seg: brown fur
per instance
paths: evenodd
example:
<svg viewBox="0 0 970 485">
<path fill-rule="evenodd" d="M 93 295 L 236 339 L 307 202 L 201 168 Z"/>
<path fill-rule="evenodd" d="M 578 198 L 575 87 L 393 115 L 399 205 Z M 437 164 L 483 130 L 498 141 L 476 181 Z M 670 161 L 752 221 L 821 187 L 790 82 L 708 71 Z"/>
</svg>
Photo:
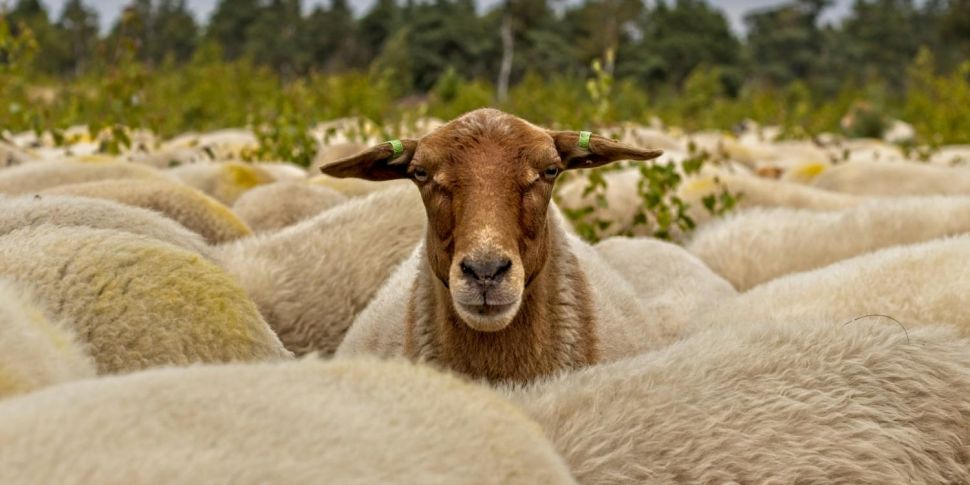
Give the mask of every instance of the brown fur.
<svg viewBox="0 0 970 485">
<path fill-rule="evenodd" d="M 386 180 L 412 178 L 421 192 L 429 221 L 424 253 L 407 311 L 404 352 L 413 357 L 431 361 L 467 374 L 492 380 L 526 380 L 562 369 L 584 366 L 597 361 L 596 318 L 589 284 L 577 260 L 568 247 L 564 231 L 549 214 L 549 204 L 557 174 L 568 169 L 594 167 L 622 159 L 646 160 L 660 155 L 662 151 L 639 149 L 593 135 L 588 148 L 578 147 L 579 133 L 547 131 L 517 117 L 485 108 L 467 114 L 443 126 L 419 140 L 403 140 L 404 151 L 396 157 L 387 143 L 321 168 L 331 176 Z M 479 287 L 463 263 L 472 260 L 500 261 L 509 260 L 508 270 L 490 285 Z"/>
<path fill-rule="evenodd" d="M 495 381 L 504 380 L 526 381 L 564 369 L 579 368 L 597 362 L 596 319 L 591 300 L 589 287 L 575 257 L 567 248 L 560 227 L 549 231 L 555 242 L 549 261 L 526 288 L 521 309 L 509 326 L 499 332 L 478 332 L 467 326 L 455 313 L 450 294 L 442 281 L 432 275 L 429 266 L 424 263 L 412 289 L 406 318 L 405 355 L 445 366 L 459 372 Z"/>
</svg>

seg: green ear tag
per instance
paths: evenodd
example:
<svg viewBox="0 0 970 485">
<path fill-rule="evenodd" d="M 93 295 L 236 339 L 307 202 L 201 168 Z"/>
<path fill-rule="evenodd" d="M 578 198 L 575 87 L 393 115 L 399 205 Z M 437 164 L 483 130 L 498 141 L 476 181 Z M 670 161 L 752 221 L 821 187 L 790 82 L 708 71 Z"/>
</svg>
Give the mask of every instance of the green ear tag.
<svg viewBox="0 0 970 485">
<path fill-rule="evenodd" d="M 404 149 L 403 144 L 400 140 L 396 139 L 387 141 L 391 146 L 393 150 L 393 158 L 396 158 L 400 156 L 404 153 Z"/>
<path fill-rule="evenodd" d="M 587 131 L 580 131 L 579 135 L 579 139 L 578 146 L 582 149 L 587 150 L 589 149 L 589 145 L 591 134 L 591 132 Z"/>
</svg>

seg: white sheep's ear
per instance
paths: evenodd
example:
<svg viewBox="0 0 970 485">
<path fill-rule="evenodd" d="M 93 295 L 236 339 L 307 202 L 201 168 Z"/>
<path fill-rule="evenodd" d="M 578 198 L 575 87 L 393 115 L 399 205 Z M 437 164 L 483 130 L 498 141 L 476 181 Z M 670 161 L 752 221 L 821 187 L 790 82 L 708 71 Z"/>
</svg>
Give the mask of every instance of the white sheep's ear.
<svg viewBox="0 0 970 485">
<path fill-rule="evenodd" d="M 407 170 L 418 144 L 418 140 L 406 139 L 404 140 L 393 140 L 377 145 L 357 154 L 343 158 L 325 166 L 320 167 L 321 173 L 340 178 L 352 177 L 375 181 L 382 181 L 408 178 Z"/>
<path fill-rule="evenodd" d="M 663 154 L 663 150 L 651 148 L 640 148 L 587 132 L 563 131 L 550 131 L 558 152 L 567 169 L 595 168 L 620 160 L 650 160 Z"/>
</svg>

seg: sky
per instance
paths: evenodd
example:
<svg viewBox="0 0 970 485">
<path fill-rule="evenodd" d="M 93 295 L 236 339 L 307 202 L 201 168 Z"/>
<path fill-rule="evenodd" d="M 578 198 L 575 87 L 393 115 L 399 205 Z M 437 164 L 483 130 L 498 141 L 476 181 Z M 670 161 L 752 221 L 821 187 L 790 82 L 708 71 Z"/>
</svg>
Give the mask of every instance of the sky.
<svg viewBox="0 0 970 485">
<path fill-rule="evenodd" d="M 744 33 L 743 18 L 744 14 L 752 10 L 760 9 L 784 3 L 784 0 L 708 0 L 712 5 L 723 10 L 728 17 L 734 30 L 739 33 Z M 98 12 L 104 30 L 114 23 L 124 6 L 129 2 L 125 0 L 85 0 L 86 4 L 95 8 Z M 195 15 L 196 19 L 204 22 L 207 21 L 218 0 L 187 0 L 188 5 Z M 836 21 L 847 13 L 850 7 L 850 0 L 835 0 L 834 5 L 827 11 L 823 21 L 828 22 Z M 67 0 L 42 0 L 47 6 L 53 17 L 57 18 Z M 350 0 L 350 4 L 355 8 L 358 13 L 365 11 L 375 0 Z M 309 10 L 316 5 L 329 3 L 329 0 L 303 0 L 304 7 Z M 477 0 L 483 9 L 488 9 L 502 0 Z"/>
</svg>

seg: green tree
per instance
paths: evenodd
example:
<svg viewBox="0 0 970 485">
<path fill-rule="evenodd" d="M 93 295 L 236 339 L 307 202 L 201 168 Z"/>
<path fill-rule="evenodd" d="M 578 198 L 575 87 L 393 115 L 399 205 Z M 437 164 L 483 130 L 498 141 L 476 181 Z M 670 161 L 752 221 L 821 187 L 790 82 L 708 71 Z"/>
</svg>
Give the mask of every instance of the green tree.
<svg viewBox="0 0 970 485">
<path fill-rule="evenodd" d="M 300 0 L 268 0 L 261 6 L 257 18 L 245 29 L 245 54 L 259 64 L 269 66 L 284 77 L 291 78 L 306 71 L 309 60 L 309 56 L 302 44 L 304 33 L 304 27 Z"/>
<path fill-rule="evenodd" d="M 64 43 L 57 30 L 51 23 L 46 8 L 37 0 L 18 0 L 14 6 L 8 13 L 6 18 L 12 35 L 19 36 L 21 27 L 29 29 L 37 44 L 37 51 L 33 59 L 33 67 L 47 73 L 58 73 L 62 68 L 61 62 L 63 55 Z"/>
<path fill-rule="evenodd" d="M 364 67 L 355 65 L 355 58 L 359 50 L 355 42 L 356 32 L 353 14 L 346 0 L 332 0 L 330 8 L 316 7 L 305 21 L 306 43 L 312 65 L 330 72 L 337 72 L 353 67 Z"/>
<path fill-rule="evenodd" d="M 649 85 L 667 84 L 680 87 L 697 66 L 719 67 L 722 75 L 733 74 L 735 78 L 740 77 L 741 44 L 732 32 L 723 13 L 713 8 L 704 0 L 677 0 L 671 7 L 661 0 L 654 9 L 644 13 L 639 24 L 641 36 L 637 42 L 630 42 L 621 46 L 618 56 L 617 73 L 619 77 L 632 77 Z"/>
<path fill-rule="evenodd" d="M 199 39 L 199 28 L 194 17 L 187 9 L 185 0 L 159 0 L 154 12 L 152 21 L 155 37 L 149 57 L 158 62 L 170 56 L 181 63 L 190 59 L 198 45 Z"/>
<path fill-rule="evenodd" d="M 403 13 L 402 9 L 395 0 L 377 0 L 373 7 L 359 20 L 357 28 L 357 44 L 360 49 L 360 62 L 367 66 L 378 56 L 385 44 L 397 30 L 401 28 L 403 20 Z"/>
<path fill-rule="evenodd" d="M 853 5 L 852 12 L 843 25 L 840 40 L 847 58 L 845 66 L 853 78 L 860 81 L 881 80 L 898 90 L 902 89 L 905 77 L 900 75 L 903 68 L 914 59 L 921 45 L 926 45 L 926 39 L 919 30 L 917 10 L 912 0 L 856 0 Z"/>
<path fill-rule="evenodd" d="M 206 30 L 206 38 L 219 44 L 226 58 L 232 60 L 242 57 L 247 47 L 247 36 L 251 27 L 261 14 L 260 0 L 220 0 L 213 13 Z"/>
<path fill-rule="evenodd" d="M 59 67 L 59 72 L 69 72 L 76 76 L 81 74 L 90 68 L 96 57 L 99 38 L 99 19 L 96 11 L 85 6 L 82 0 L 68 0 L 56 24 L 56 28 L 63 43 L 58 51 Z"/>
<path fill-rule="evenodd" d="M 487 45 L 489 36 L 482 28 L 482 24 L 477 17 L 473 0 L 435 0 L 434 3 L 414 5 L 408 13 L 408 23 L 409 27 L 407 43 L 409 56 L 400 62 L 410 62 L 415 88 L 426 92 L 449 67 L 469 78 L 482 77 L 486 71 L 486 64 L 483 60 L 484 47 Z"/>
<path fill-rule="evenodd" d="M 818 61 L 825 51 L 827 38 L 819 27 L 819 19 L 824 10 L 831 4 L 831 0 L 798 0 L 778 7 L 749 14 L 744 18 L 748 28 L 748 48 L 750 56 L 752 74 L 760 81 L 773 85 L 785 85 L 795 80 L 811 79 L 819 73 Z"/>
</svg>

